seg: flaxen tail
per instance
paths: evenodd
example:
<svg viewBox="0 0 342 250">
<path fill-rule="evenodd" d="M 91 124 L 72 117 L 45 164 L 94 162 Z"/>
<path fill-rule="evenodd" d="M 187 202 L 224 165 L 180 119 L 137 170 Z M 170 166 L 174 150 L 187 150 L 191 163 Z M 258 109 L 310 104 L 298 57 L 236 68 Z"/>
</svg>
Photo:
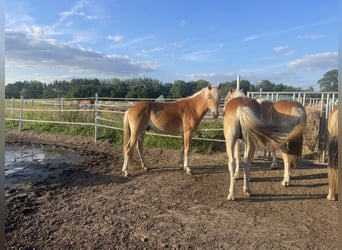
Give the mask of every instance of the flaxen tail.
<svg viewBox="0 0 342 250">
<path fill-rule="evenodd" d="M 289 141 L 289 136 L 294 137 L 300 137 L 304 130 L 304 126 L 300 125 L 295 126 L 293 129 L 289 128 L 273 126 L 268 124 L 259 118 L 259 117 L 249 106 L 244 106 L 239 109 L 239 118 L 242 131 L 244 137 L 250 136 L 254 143 L 255 144 L 270 150 L 274 150 L 279 148 L 283 145 Z"/>
</svg>

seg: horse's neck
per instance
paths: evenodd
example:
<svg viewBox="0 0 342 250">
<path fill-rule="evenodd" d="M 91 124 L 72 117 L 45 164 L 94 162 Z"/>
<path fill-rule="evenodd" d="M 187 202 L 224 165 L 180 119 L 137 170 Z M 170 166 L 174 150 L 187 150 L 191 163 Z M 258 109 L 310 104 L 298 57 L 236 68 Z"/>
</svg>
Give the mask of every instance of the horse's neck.
<svg viewBox="0 0 342 250">
<path fill-rule="evenodd" d="M 206 99 L 205 101 L 204 93 L 200 92 L 199 93 L 192 96 L 188 98 L 189 107 L 191 107 L 193 111 L 195 111 L 197 115 L 197 116 L 202 117 L 205 115 L 208 110 L 208 107 Z"/>
</svg>

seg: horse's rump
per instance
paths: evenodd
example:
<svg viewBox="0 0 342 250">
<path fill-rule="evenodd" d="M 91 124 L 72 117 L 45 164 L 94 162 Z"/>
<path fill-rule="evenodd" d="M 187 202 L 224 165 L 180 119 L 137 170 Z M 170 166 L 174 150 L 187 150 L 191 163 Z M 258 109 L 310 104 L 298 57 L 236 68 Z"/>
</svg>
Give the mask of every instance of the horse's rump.
<svg viewBox="0 0 342 250">
<path fill-rule="evenodd" d="M 330 114 L 328 120 L 328 136 L 329 134 L 328 141 L 329 156 L 328 163 L 328 167 L 334 168 L 338 168 L 338 106 L 336 105 L 333 110 Z"/>
</svg>

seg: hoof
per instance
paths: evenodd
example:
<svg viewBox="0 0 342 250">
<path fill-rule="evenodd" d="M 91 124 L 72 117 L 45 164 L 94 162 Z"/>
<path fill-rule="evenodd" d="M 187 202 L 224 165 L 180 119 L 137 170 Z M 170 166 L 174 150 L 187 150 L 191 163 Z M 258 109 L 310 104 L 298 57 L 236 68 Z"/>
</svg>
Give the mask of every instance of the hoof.
<svg viewBox="0 0 342 250">
<path fill-rule="evenodd" d="M 126 177 L 130 176 L 129 175 L 127 171 L 122 171 L 123 175 Z"/>
<path fill-rule="evenodd" d="M 336 200 L 334 195 L 332 195 L 328 194 L 327 199 L 331 201 L 335 201 Z"/>
<path fill-rule="evenodd" d="M 230 202 L 230 200 L 234 201 L 235 199 L 234 195 L 230 194 L 229 194 L 227 198 L 227 200 L 229 200 Z"/>
<path fill-rule="evenodd" d="M 289 182 L 285 181 L 283 181 L 282 184 L 284 187 L 289 187 L 290 186 Z"/>
<path fill-rule="evenodd" d="M 246 191 L 244 191 L 244 193 L 246 197 L 250 197 L 250 191 L 248 190 Z"/>
<path fill-rule="evenodd" d="M 187 176 L 188 175 L 192 175 L 192 171 L 189 169 L 187 170 L 186 171 Z"/>
</svg>

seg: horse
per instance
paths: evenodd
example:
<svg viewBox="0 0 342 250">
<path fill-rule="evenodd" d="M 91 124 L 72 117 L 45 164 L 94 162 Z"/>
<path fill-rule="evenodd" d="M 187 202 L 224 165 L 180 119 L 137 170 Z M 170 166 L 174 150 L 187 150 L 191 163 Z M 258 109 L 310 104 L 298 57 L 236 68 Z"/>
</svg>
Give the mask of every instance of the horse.
<svg viewBox="0 0 342 250">
<path fill-rule="evenodd" d="M 183 133 L 181 152 L 181 160 L 183 164 L 183 168 L 187 174 L 191 174 L 191 170 L 188 164 L 188 157 L 192 135 L 197 129 L 205 114 L 209 111 L 214 119 L 219 116 L 219 108 L 220 96 L 218 88 L 214 87 L 210 84 L 189 97 L 180 99 L 173 102 L 166 103 L 150 101 L 143 101 L 136 104 L 130 108 L 125 112 L 123 124 L 124 131 L 123 148 L 124 161 L 122 171 L 126 177 L 128 174 L 127 167 L 132 165 L 132 149 L 137 143 L 137 151 L 140 158 L 142 168 L 148 170 L 143 157 L 143 147 L 144 135 L 147 130 L 152 130 L 158 133 L 170 134 Z"/>
<path fill-rule="evenodd" d="M 230 184 L 227 199 L 230 200 L 235 200 L 234 189 L 234 184 L 236 167 L 236 163 L 239 159 L 236 150 L 239 138 L 245 140 L 244 165 L 243 163 L 244 177 L 243 192 L 248 198 L 250 194 L 249 178 L 251 161 L 254 156 L 255 148 L 258 145 L 273 150 L 280 148 L 281 146 L 302 135 L 304 130 L 304 126 L 301 123 L 294 127 L 290 126 L 276 126 L 267 123 L 260 118 L 261 110 L 260 105 L 256 100 L 246 96 L 241 90 L 239 91 L 230 90 L 225 99 L 223 128 L 224 126 L 224 135 L 226 143 L 226 149 L 228 160 L 228 168 L 230 175 Z"/>
<path fill-rule="evenodd" d="M 328 146 L 329 150 L 328 157 L 328 164 L 327 168 L 328 174 L 329 189 L 327 199 L 332 201 L 337 200 L 338 190 L 338 105 L 335 105 L 333 111 L 329 114 L 327 127 L 329 139 L 328 140 Z"/>
<path fill-rule="evenodd" d="M 306 112 L 304 106 L 300 103 L 296 101 L 290 100 L 279 100 L 274 103 L 268 100 L 258 100 L 261 108 L 261 119 L 265 121 L 269 124 L 276 126 L 290 126 L 294 127 L 300 124 L 305 127 L 306 126 L 307 118 Z M 289 140 L 288 143 L 280 148 L 282 152 L 282 156 L 284 163 L 284 177 L 282 183 L 282 185 L 286 187 L 290 185 L 290 172 L 296 169 L 298 165 L 299 159 L 301 157 L 303 144 L 303 134 L 296 138 Z M 273 157 L 271 167 L 272 170 L 278 166 L 277 158 L 274 150 L 272 153 Z"/>
</svg>

